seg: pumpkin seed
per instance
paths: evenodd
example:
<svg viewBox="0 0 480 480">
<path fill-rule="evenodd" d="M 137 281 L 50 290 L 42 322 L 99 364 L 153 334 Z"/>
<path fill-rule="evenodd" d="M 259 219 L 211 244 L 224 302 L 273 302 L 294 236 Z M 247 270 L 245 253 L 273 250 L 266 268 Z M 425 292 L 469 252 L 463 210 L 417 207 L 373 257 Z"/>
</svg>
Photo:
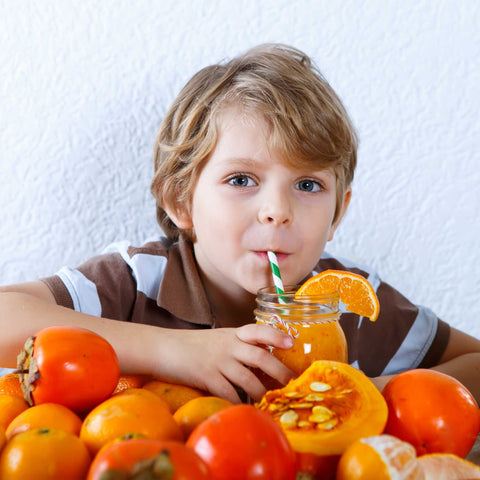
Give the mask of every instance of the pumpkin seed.
<svg viewBox="0 0 480 480">
<path fill-rule="evenodd" d="M 283 428 L 293 428 L 297 425 L 298 415 L 295 411 L 291 410 L 286 411 L 288 412 L 283 413 L 281 417 L 280 418 L 280 422 Z"/>
<path fill-rule="evenodd" d="M 329 390 L 332 388 L 331 385 L 328 384 L 323 382 L 312 382 L 310 385 L 310 389 L 315 392 L 324 392 Z"/>
<path fill-rule="evenodd" d="M 295 409 L 302 409 L 311 408 L 313 407 L 313 403 L 309 402 L 304 402 L 300 403 L 294 403 L 290 404 L 290 408 Z"/>
<path fill-rule="evenodd" d="M 307 419 L 315 423 L 323 423 L 328 421 L 332 419 L 335 415 L 333 411 L 326 407 L 321 405 L 317 405 L 312 408 L 312 415 Z"/>
</svg>

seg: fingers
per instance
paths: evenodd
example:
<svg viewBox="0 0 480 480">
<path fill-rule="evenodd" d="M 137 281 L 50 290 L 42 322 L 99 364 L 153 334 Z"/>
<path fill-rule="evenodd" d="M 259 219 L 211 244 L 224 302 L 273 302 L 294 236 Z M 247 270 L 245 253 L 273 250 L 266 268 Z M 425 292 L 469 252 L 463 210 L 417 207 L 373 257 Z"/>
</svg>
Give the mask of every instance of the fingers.
<svg viewBox="0 0 480 480">
<path fill-rule="evenodd" d="M 236 334 L 238 338 L 244 342 L 255 345 L 261 344 L 268 345 L 278 348 L 289 348 L 293 346 L 293 339 L 286 333 L 272 326 L 255 324 L 248 324 L 250 325 L 245 325 L 236 329 Z"/>
</svg>

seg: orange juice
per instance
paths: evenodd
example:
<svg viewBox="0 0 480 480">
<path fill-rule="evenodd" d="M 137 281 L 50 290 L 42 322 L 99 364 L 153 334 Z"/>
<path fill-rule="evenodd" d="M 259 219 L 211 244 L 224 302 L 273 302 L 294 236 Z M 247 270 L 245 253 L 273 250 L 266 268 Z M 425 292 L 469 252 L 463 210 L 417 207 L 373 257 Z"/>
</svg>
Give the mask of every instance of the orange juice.
<svg viewBox="0 0 480 480">
<path fill-rule="evenodd" d="M 269 287 L 259 290 L 257 297 L 257 307 L 254 311 L 257 323 L 271 325 L 288 333 L 294 340 L 294 345 L 288 349 L 279 349 L 268 347 L 271 353 L 297 374 L 302 373 L 314 360 L 334 360 L 344 362 L 348 362 L 348 355 L 345 335 L 339 323 L 340 313 L 338 309 L 338 296 L 334 294 L 307 296 L 303 296 L 299 299 L 295 300 L 294 296 L 298 286 L 287 286 L 283 295 L 276 294 L 274 287 Z M 278 388 L 280 384 L 261 372 L 256 372 L 262 382 L 266 388 Z"/>
</svg>

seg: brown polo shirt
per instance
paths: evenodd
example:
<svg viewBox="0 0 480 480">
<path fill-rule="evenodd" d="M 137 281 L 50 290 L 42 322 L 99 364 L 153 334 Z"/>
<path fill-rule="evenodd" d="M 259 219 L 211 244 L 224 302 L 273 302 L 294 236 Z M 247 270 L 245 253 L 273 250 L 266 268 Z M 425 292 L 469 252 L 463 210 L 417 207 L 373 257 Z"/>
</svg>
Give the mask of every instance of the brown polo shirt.
<svg viewBox="0 0 480 480">
<path fill-rule="evenodd" d="M 56 275 L 42 279 L 52 291 L 58 304 L 79 311 L 102 317 L 169 328 L 183 329 L 212 328 L 215 322 L 200 278 L 191 243 L 183 238 L 178 243 L 170 244 L 164 238 L 138 247 L 133 247 L 124 241 L 111 245 L 100 255 L 92 258 L 77 268 L 62 268 Z M 359 273 L 369 279 L 376 291 L 380 304 L 380 315 L 375 323 L 348 312 L 342 313 L 341 322 L 348 342 L 349 362 L 370 376 L 395 373 L 411 368 L 428 367 L 437 364 L 446 346 L 449 336 L 449 326 L 427 308 L 413 304 L 371 270 L 324 254 L 312 274 L 331 268 Z"/>
</svg>

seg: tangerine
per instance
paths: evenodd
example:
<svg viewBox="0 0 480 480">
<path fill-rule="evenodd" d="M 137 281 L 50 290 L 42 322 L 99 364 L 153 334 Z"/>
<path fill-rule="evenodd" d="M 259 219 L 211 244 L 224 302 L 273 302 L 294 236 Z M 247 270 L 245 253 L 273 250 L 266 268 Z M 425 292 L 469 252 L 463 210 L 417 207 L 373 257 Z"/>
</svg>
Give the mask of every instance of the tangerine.
<svg viewBox="0 0 480 480">
<path fill-rule="evenodd" d="M 173 415 L 182 430 L 185 440 L 197 426 L 216 412 L 233 405 L 230 401 L 216 396 L 201 396 L 190 400 L 178 408 Z"/>
<path fill-rule="evenodd" d="M 10 423 L 6 430 L 6 435 L 9 440 L 15 435 L 28 430 L 39 428 L 59 429 L 73 434 L 78 436 L 82 423 L 80 417 L 67 407 L 59 404 L 51 403 L 45 403 L 31 407 L 17 415 Z"/>
<path fill-rule="evenodd" d="M 0 377 L 0 394 L 15 395 L 19 396 L 23 398 L 24 396 L 21 386 L 20 380 L 18 374 L 13 373 L 9 373 Z"/>
<path fill-rule="evenodd" d="M 390 435 L 386 434 L 361 438 L 353 442 L 344 452 L 341 457 L 337 469 L 336 480 L 424 480 L 423 472 L 417 461 L 415 448 L 410 444 Z"/>
<path fill-rule="evenodd" d="M 6 443 L 6 436 L 5 431 L 3 427 L 0 427 L 0 453 L 3 447 Z"/>
<path fill-rule="evenodd" d="M 22 398 L 16 395 L 0 394 L 0 427 L 6 429 L 12 420 L 18 415 L 25 410 L 29 408 L 28 403 Z"/>
<path fill-rule="evenodd" d="M 93 455 L 104 445 L 125 434 L 137 433 L 143 435 L 147 438 L 159 440 L 183 440 L 183 436 L 180 428 L 173 418 L 172 414 L 163 400 L 152 393 L 145 390 L 143 393 L 127 393 L 128 390 L 120 394 L 111 397 L 100 404 L 88 413 L 83 422 L 80 432 L 80 437 Z"/>
<path fill-rule="evenodd" d="M 367 279 L 360 275 L 348 271 L 334 270 L 330 269 L 322 272 L 308 279 L 297 291 L 296 298 L 305 295 L 318 295 L 328 293 L 338 292 L 340 301 L 344 303 L 348 311 L 367 317 L 372 321 L 376 320 L 378 316 L 380 308 L 378 299 L 374 289 Z"/>
<path fill-rule="evenodd" d="M 425 480 L 457 480 L 480 479 L 480 466 L 477 465 L 454 454 L 444 453 L 434 453 L 432 454 L 426 454 L 418 457 L 418 461 L 425 475 Z"/>
<path fill-rule="evenodd" d="M 87 473 L 90 462 L 90 458 L 87 448 L 77 436 L 61 430 L 43 428 L 30 430 L 19 434 L 12 438 L 7 444 L 0 455 L 0 479 L 5 480 L 23 480 L 27 479 L 44 480 L 56 480 L 60 479 L 77 480 L 83 480 Z"/>
<path fill-rule="evenodd" d="M 181 406 L 191 399 L 206 395 L 206 393 L 198 389 L 186 385 L 176 384 L 158 380 L 153 380 L 147 383 L 142 387 L 145 389 L 151 391 L 163 399 L 169 404 L 170 410 L 173 413 Z"/>
<path fill-rule="evenodd" d="M 124 391 L 130 388 L 140 388 L 152 378 L 150 375 L 142 374 L 130 374 L 126 375 L 121 375 L 119 379 L 118 383 L 113 393 L 116 394 Z"/>
</svg>

